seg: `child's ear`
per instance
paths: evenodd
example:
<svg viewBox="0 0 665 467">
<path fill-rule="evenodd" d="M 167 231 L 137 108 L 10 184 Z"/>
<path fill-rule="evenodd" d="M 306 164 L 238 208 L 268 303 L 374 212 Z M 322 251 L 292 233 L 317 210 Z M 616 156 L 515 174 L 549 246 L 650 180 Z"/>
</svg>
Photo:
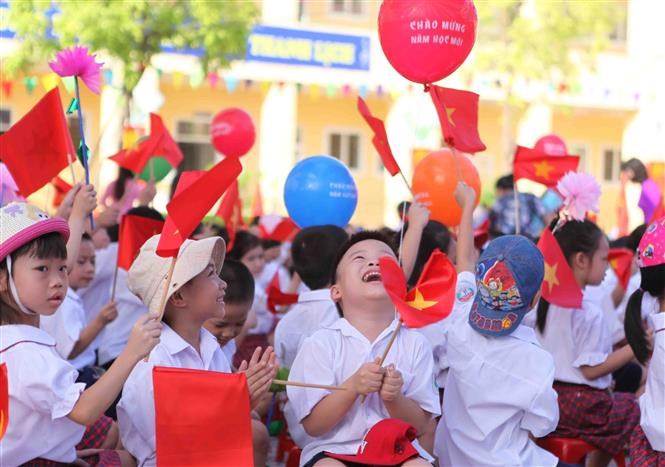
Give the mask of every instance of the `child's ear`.
<svg viewBox="0 0 665 467">
<path fill-rule="evenodd" d="M 169 301 L 173 306 L 178 308 L 182 308 L 187 306 L 187 301 L 183 295 L 181 289 L 180 289 L 173 293 L 169 299 Z"/>
<path fill-rule="evenodd" d="M 331 293 L 331 297 L 332 301 L 336 303 L 340 301 L 342 297 L 341 290 L 337 284 L 335 284 L 330 287 Z"/>
<path fill-rule="evenodd" d="M 573 254 L 571 267 L 584 270 L 588 269 L 589 261 L 589 257 L 583 252 L 577 252 Z"/>
</svg>

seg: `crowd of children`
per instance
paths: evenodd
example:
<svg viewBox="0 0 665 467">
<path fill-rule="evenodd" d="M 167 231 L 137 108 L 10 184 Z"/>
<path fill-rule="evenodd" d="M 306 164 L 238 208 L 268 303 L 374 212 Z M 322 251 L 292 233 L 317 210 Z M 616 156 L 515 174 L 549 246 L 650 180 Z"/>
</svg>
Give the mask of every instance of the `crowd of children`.
<svg viewBox="0 0 665 467">
<path fill-rule="evenodd" d="M 584 296 L 579 310 L 550 304 L 540 295 L 546 264 L 532 237 L 504 234 L 481 246 L 474 243 L 473 220 L 476 192 L 461 181 L 453 194 L 463 213 L 455 233 L 430 218 L 428 210 L 417 202 L 409 206 L 403 233 L 367 231 L 351 234 L 336 226 L 307 227 L 283 244 L 246 229 L 238 231 L 228 252 L 224 230 L 204 229 L 181 246 L 170 283 L 166 281 L 171 260 L 157 255 L 158 234 L 145 242 L 129 270 L 117 269 L 119 214 L 163 220 L 161 214 L 148 206 L 155 189 L 149 184 L 142 193 L 129 183 L 107 189 L 109 214 L 100 216 L 93 232 L 86 220 L 98 205 L 92 185 L 76 185 L 54 218 L 24 201 L 0 207 L 0 362 L 7 365 L 10 421 L 0 447 L 0 465 L 157 465 L 153 367 L 161 366 L 246 374 L 250 402 L 254 465 L 268 465 L 269 436 L 265 421 L 280 405 L 290 437 L 301 450 L 301 466 L 318 467 L 353 465 L 458 466 L 493 465 L 555 466 L 559 460 L 538 441 L 547 436 L 582 439 L 596 449 L 587 461 L 599 467 L 625 452 L 635 466 L 665 466 L 665 217 L 644 226 L 619 242 L 635 251 L 635 266 L 626 289 L 608 266 L 609 239 L 592 220 L 553 220 L 550 228 Z M 455 298 L 449 317 L 418 330 L 402 326 L 383 284 L 379 260 L 385 256 L 399 261 L 410 286 L 416 284 L 432 251 L 444 251 L 456 265 Z M 274 277 L 284 293 L 298 293 L 296 304 L 270 309 L 269 300 Z M 303 383 L 275 396 L 271 387 L 280 367 L 289 370 L 288 380 Z M 135 208 L 127 200 L 122 189 L 131 191 Z"/>
</svg>

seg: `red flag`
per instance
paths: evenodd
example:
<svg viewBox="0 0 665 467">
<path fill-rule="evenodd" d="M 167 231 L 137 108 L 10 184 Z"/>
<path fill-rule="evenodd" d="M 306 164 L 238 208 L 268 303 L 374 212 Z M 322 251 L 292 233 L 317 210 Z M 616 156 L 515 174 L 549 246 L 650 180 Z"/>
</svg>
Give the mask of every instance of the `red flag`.
<svg viewBox="0 0 665 467">
<path fill-rule="evenodd" d="M 542 234 L 538 243 L 538 247 L 544 257 L 544 277 L 541 289 L 542 297 L 550 303 L 556 305 L 567 308 L 581 308 L 583 296 L 582 291 L 555 237 L 549 229 L 545 229 Z"/>
<path fill-rule="evenodd" d="M 283 217 L 274 214 L 261 217 L 258 226 L 259 228 L 260 238 L 267 240 L 272 240 L 280 242 L 291 241 L 300 229 L 289 217 Z"/>
<path fill-rule="evenodd" d="M 253 456 L 250 405 L 245 373 L 230 373 L 163 367 L 154 367 L 153 378 L 155 410 L 156 444 L 156 465 L 207 466 L 233 467 L 254 465 Z"/>
<path fill-rule="evenodd" d="M 374 136 L 372 142 L 382 160 L 384 165 L 390 174 L 394 176 L 401 171 L 394 157 L 389 144 L 384 124 L 382 120 L 372 115 L 365 101 L 359 96 L 357 103 L 358 110 L 369 125 L 374 133 Z"/>
<path fill-rule="evenodd" d="M 297 303 L 299 295 L 294 293 L 285 293 L 281 291 L 279 280 L 279 271 L 276 271 L 267 289 L 267 304 L 268 308 L 272 313 L 276 313 L 277 309 L 277 306 L 282 306 L 291 305 Z"/>
<path fill-rule="evenodd" d="M 407 295 L 406 288 L 406 281 L 404 273 L 394 258 L 384 257 L 380 259 L 379 264 L 384 285 L 404 324 L 411 328 L 417 328 L 429 325 L 446 318 L 452 310 L 455 296 L 455 288 L 457 276 L 454 265 L 450 261 L 447 256 L 436 249 L 429 258 L 415 287 Z"/>
<path fill-rule="evenodd" d="M 513 176 L 515 181 L 524 178 L 540 183 L 548 187 L 554 187 L 564 174 L 570 171 L 577 171 L 579 160 L 579 156 L 567 155 L 569 156 L 549 156 L 533 149 L 517 146 L 513 163 Z"/>
<path fill-rule="evenodd" d="M 616 274 L 623 289 L 626 290 L 631 276 L 631 271 L 634 258 L 634 253 L 630 250 L 626 248 L 614 248 L 609 250 L 608 260 L 610 265 Z"/>
<path fill-rule="evenodd" d="M 242 216 L 242 202 L 239 196 L 239 189 L 237 180 L 235 180 L 227 191 L 222 200 L 217 211 L 216 215 L 224 221 L 227 232 L 229 236 L 229 241 L 227 245 L 227 252 L 233 248 L 238 227 L 243 226 L 244 222 Z"/>
<path fill-rule="evenodd" d="M 258 217 L 263 216 L 264 213 L 263 208 L 263 204 L 261 188 L 259 183 L 257 183 L 254 196 L 251 207 L 251 217 Z"/>
<path fill-rule="evenodd" d="M 58 176 L 57 176 L 51 180 L 51 184 L 55 187 L 55 193 L 52 201 L 53 207 L 57 208 L 63 203 L 64 199 L 67 194 L 73 187 L 67 182 Z"/>
<path fill-rule="evenodd" d="M 70 160 L 74 161 L 76 156 L 64 114 L 58 89 L 54 88 L 45 95 L 36 105 L 4 134 L 0 136 L 0 158 L 6 165 L 18 186 L 20 194 L 25 197 L 33 193 L 52 180 L 62 170 L 68 166 Z"/>
<path fill-rule="evenodd" d="M 9 414 L 8 410 L 9 406 L 8 383 L 8 380 L 6 363 L 2 363 L 0 366 L 0 438 L 1 440 L 6 432 L 9 420 Z"/>
<path fill-rule="evenodd" d="M 487 219 L 474 230 L 474 245 L 476 249 L 480 250 L 486 244 L 489 239 L 489 233 L 490 221 L 488 217 Z"/>
<path fill-rule="evenodd" d="M 429 85 L 429 92 L 438 115 L 445 141 L 449 145 L 463 152 L 472 153 L 484 151 L 486 147 L 480 138 L 478 130 L 478 109 L 479 95 L 472 92 L 446 88 L 434 85 Z"/>
<path fill-rule="evenodd" d="M 242 170 L 242 166 L 238 158 L 228 157 L 217 164 L 180 193 L 175 195 L 167 206 L 168 214 L 177 228 L 179 234 L 183 239 L 189 237 L 213 206 L 238 177 Z"/>
<path fill-rule="evenodd" d="M 135 173 L 140 173 L 151 158 L 155 156 L 160 156 L 167 160 L 172 167 L 176 167 L 183 161 L 183 155 L 178 145 L 173 139 L 161 118 L 156 114 L 150 113 L 151 125 L 149 137 L 138 141 L 130 148 L 124 149 L 109 158 L 114 161 L 120 166 L 129 170 Z"/>
<path fill-rule="evenodd" d="M 167 216 L 164 226 L 161 232 L 160 239 L 156 251 L 159 256 L 166 257 L 177 257 L 180 247 L 186 238 L 181 236 L 173 220 Z M 205 174 L 205 171 L 186 171 L 181 173 L 174 195 L 174 197 L 182 192 Z"/>
<path fill-rule="evenodd" d="M 117 266 L 128 271 L 137 256 L 142 245 L 151 237 L 162 232 L 164 225 L 164 221 L 135 215 L 123 215 L 120 224 L 118 238 L 118 249 Z"/>
</svg>

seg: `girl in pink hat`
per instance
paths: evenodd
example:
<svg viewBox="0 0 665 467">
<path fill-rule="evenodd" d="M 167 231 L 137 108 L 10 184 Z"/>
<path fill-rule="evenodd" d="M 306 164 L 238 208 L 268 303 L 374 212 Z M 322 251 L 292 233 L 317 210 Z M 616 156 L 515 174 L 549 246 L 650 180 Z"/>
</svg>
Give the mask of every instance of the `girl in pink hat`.
<svg viewBox="0 0 665 467">
<path fill-rule="evenodd" d="M 68 286 L 66 241 L 70 236 L 70 228 L 65 220 L 49 216 L 28 203 L 12 203 L 0 209 L 0 363 L 7 367 L 9 422 L 2 443 L 1 465 L 69 465 L 82 456 L 88 464 L 123 465 L 133 460 L 125 451 L 114 450 L 118 445 L 117 430 L 109 418 L 101 416 L 118 395 L 125 380 L 136 363 L 150 352 L 160 339 L 160 325 L 155 320 L 156 316 L 147 315 L 136 323 L 125 349 L 108 371 L 90 388 L 84 391 L 85 384 L 76 383 L 77 371 L 56 353 L 54 339 L 39 327 L 40 317 L 53 315 L 62 303 Z M 83 189 L 71 214 L 79 220 L 91 204 L 94 209 L 94 192 L 90 186 Z M 79 234 L 69 243 L 70 251 L 78 250 Z"/>
</svg>

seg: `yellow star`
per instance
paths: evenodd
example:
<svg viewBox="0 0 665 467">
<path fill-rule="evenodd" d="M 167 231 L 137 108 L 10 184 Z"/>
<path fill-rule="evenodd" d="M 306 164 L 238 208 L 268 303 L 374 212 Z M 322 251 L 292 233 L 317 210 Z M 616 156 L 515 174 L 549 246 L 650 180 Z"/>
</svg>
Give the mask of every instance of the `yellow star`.
<svg viewBox="0 0 665 467">
<path fill-rule="evenodd" d="M 454 119 L 453 121 L 452 115 L 455 113 L 456 109 L 454 108 L 447 108 L 448 107 L 445 108 L 448 120 L 451 125 L 455 126 Z"/>
<path fill-rule="evenodd" d="M 615 258 L 615 259 L 610 260 L 609 263 L 612 269 L 616 270 L 618 267 L 618 259 Z"/>
<path fill-rule="evenodd" d="M 407 306 L 408 305 L 419 310 L 424 310 L 422 309 L 428 308 L 439 303 L 436 301 L 429 301 L 425 300 L 421 292 L 416 288 L 415 291 L 415 297 L 413 301 L 407 302 Z"/>
<path fill-rule="evenodd" d="M 544 277 L 543 282 L 547 283 L 549 287 L 549 292 L 551 293 L 554 286 L 560 284 L 557 277 L 557 273 L 558 263 L 551 265 L 545 262 L 545 266 Z"/>
<path fill-rule="evenodd" d="M 533 166 L 535 169 L 535 176 L 542 177 L 546 179 L 550 179 L 550 171 L 553 170 L 553 166 L 549 164 L 546 160 L 541 161 L 543 162 L 534 163 Z"/>
</svg>

